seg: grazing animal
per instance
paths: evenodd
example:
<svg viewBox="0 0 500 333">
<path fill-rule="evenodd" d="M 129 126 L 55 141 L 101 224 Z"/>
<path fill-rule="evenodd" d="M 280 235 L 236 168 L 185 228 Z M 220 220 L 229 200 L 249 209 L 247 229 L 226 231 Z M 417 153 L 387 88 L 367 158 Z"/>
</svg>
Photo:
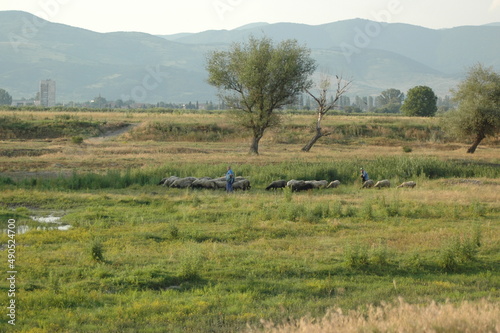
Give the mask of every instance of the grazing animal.
<svg viewBox="0 0 500 333">
<path fill-rule="evenodd" d="M 407 181 L 409 182 L 404 182 L 396 187 L 399 188 L 406 187 L 410 188 L 414 188 L 416 185 L 417 184 L 413 181 Z"/>
<path fill-rule="evenodd" d="M 303 181 L 305 180 L 292 180 L 287 183 L 287 187 L 291 188 L 292 192 L 296 192 L 308 190 L 313 189 L 315 188 L 313 184 L 309 182 L 310 183 Z"/>
<path fill-rule="evenodd" d="M 312 184 L 313 186 L 313 188 L 317 189 L 324 188 L 328 185 L 328 181 L 324 180 L 319 180 L 321 181 L 315 180 L 311 180 L 313 181 L 305 181 L 305 183 Z"/>
<path fill-rule="evenodd" d="M 251 188 L 250 182 L 248 179 L 244 179 L 243 177 L 243 179 L 236 181 L 233 184 L 233 189 L 236 190 L 241 190 L 245 191 Z"/>
<path fill-rule="evenodd" d="M 236 177 L 234 182 L 233 185 L 233 189 L 241 189 L 246 190 L 251 188 L 249 180 L 243 177 Z M 226 181 L 225 177 L 221 177 L 211 180 L 214 182 L 215 188 L 216 189 L 226 189 Z M 236 184 L 240 182 L 244 182 L 242 184 L 236 185 Z"/>
<path fill-rule="evenodd" d="M 340 185 L 340 181 L 339 180 L 335 180 L 331 182 L 327 185 L 327 188 L 336 188 Z"/>
<path fill-rule="evenodd" d="M 214 180 L 216 190 L 217 189 L 226 189 L 226 183 L 225 179 L 223 180 Z M 234 186 L 234 183 L 233 184 Z"/>
<path fill-rule="evenodd" d="M 375 187 L 381 189 L 379 188 L 386 187 L 390 187 L 390 181 L 386 179 L 384 180 L 379 181 L 373 186 Z"/>
<path fill-rule="evenodd" d="M 206 177 L 202 178 L 200 178 L 191 183 L 190 187 L 192 188 L 207 189 L 216 189 L 216 185 L 214 180 L 210 178 Z"/>
<path fill-rule="evenodd" d="M 170 187 L 175 188 L 187 188 L 198 178 L 192 177 L 186 177 L 184 178 L 180 178 L 174 181 L 170 186 Z"/>
<path fill-rule="evenodd" d="M 164 178 L 160 181 L 158 185 L 162 185 L 166 187 L 170 187 L 174 181 L 178 180 L 180 178 L 176 176 L 171 176 L 167 178 Z"/>
<path fill-rule="evenodd" d="M 287 184 L 286 180 L 276 180 L 278 181 L 274 181 L 264 189 L 267 190 L 267 191 L 272 189 L 274 190 L 278 189 L 285 188 Z"/>
<path fill-rule="evenodd" d="M 362 188 L 370 188 L 374 186 L 374 181 L 372 180 L 368 180 L 364 182 L 362 186 Z"/>
</svg>

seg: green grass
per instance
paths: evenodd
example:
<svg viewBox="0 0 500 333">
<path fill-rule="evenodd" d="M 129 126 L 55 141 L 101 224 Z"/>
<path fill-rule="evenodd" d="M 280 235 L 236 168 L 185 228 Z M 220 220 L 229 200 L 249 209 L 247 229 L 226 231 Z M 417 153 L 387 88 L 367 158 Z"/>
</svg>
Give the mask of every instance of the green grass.
<svg viewBox="0 0 500 333">
<path fill-rule="evenodd" d="M 446 161 L 431 157 L 394 156 L 396 157 L 379 157 L 374 160 L 343 160 L 332 163 L 324 162 L 310 162 L 300 161 L 262 165 L 243 164 L 236 166 L 238 175 L 249 177 L 254 186 L 264 187 L 275 179 L 295 179 L 314 180 L 325 179 L 331 181 L 337 179 L 344 183 L 352 183 L 358 180 L 359 165 L 370 171 L 370 178 L 375 179 L 390 179 L 394 184 L 410 179 L 465 178 L 500 177 L 500 169 L 496 165 L 477 162 Z M 105 189 L 109 188 L 122 189 L 132 186 L 154 185 L 163 178 L 173 175 L 181 177 L 219 177 L 226 164 L 189 164 L 173 162 L 157 168 L 118 170 L 109 170 L 104 173 L 80 173 L 74 172 L 70 175 L 61 175 L 55 178 L 29 177 L 16 181 L 8 177 L 0 177 L 0 183 L 10 188 L 75 190 L 90 189 Z"/>
<path fill-rule="evenodd" d="M 332 189 L 310 193 L 268 193 L 260 189 L 231 195 L 220 192 L 178 190 L 146 185 L 141 187 L 109 192 L 7 190 L 0 193 L 2 223 L 6 218 L 15 218 L 18 224 L 28 223 L 29 215 L 56 211 L 63 212 L 63 222 L 74 226 L 68 231 L 33 231 L 17 236 L 19 280 L 17 329 L 21 332 L 65 332 L 207 332 L 208 328 L 217 332 L 234 332 L 242 330 L 247 324 L 258 325 L 261 318 L 278 322 L 288 317 L 322 316 L 328 308 L 354 309 L 367 304 L 393 300 L 401 296 L 410 304 L 429 300 L 460 302 L 465 299 L 472 301 L 487 297 L 498 300 L 500 249 L 498 241 L 500 210 L 496 204 L 470 209 L 469 202 L 458 204 L 449 199 L 431 204 L 406 198 L 412 191 L 404 191 L 397 197 L 390 191 L 363 191 L 354 186 L 345 186 L 341 196 Z M 453 267 L 443 266 L 443 253 L 457 247 L 463 250 L 454 259 Z M 1 303 L 6 302 L 6 286 L 2 282 Z"/>
<path fill-rule="evenodd" d="M 67 114 L 56 114 L 53 118 L 37 119 L 21 119 L 14 114 L 13 116 L 0 116 L 0 140 L 13 139 L 47 139 L 65 137 L 81 138 L 74 143 L 80 143 L 84 140 L 82 136 L 89 137 L 96 136 L 102 133 L 106 130 L 122 127 L 124 124 L 120 122 L 116 123 L 110 123 L 88 119 L 65 113 Z"/>
<path fill-rule="evenodd" d="M 220 115 L 174 113 L 170 111 L 74 115 L 56 109 L 51 113 L 6 115 L 0 125 L 10 136 L 0 152 L 6 173 L 0 177 L 0 228 L 7 229 L 8 219 L 16 219 L 16 225 L 30 227 L 30 232 L 16 235 L 17 303 L 16 332 L 241 332 L 249 325 L 262 328 L 261 319 L 281 324 L 286 318 L 323 317 L 329 309 L 366 311 L 369 307 L 404 299 L 409 305 L 450 302 L 455 305 L 487 299 L 494 303 L 500 300 L 500 222 L 498 153 L 492 145 L 484 150 L 487 154 L 464 157 L 437 142 L 443 139 L 435 120 L 398 117 L 344 116 L 328 117 L 324 125 L 337 127 L 337 132 L 308 154 L 297 152 L 311 133 L 306 131 L 313 117 L 298 115 L 288 117 L 282 128 L 267 133 L 261 156 L 246 156 L 246 137 L 228 125 L 220 125 Z M 253 189 L 229 195 L 222 191 L 172 189 L 156 185 L 164 176 L 220 177 L 229 161 L 238 175 L 250 178 Z M 289 190 L 268 192 L 263 189 L 276 179 L 340 179 L 340 188 L 296 193 Z M 107 128 L 117 128 L 126 121 L 143 122 L 130 133 L 110 141 L 93 141 L 85 139 Z M 390 179 L 392 189 L 360 189 L 359 167 L 367 169 L 372 179 Z M 72 225 L 68 231 L 44 230 L 50 224 L 33 221 L 30 217 L 51 215 L 62 216 L 61 223 Z M 9 302 L 7 279 L 0 281 L 0 305 Z M 6 272 L 8 234 L 0 235 L 0 246 Z M 395 184 L 409 179 L 418 182 L 415 189 L 395 189 Z M 83 143 L 72 143 L 71 136 L 84 138 Z M 400 149 L 411 141 L 411 154 Z M 13 329 L 2 321 L 0 332 Z M 38 141 L 21 141 L 34 135 Z M 359 142 L 358 146 L 337 143 Z M 295 146 L 276 142 L 301 143 Z M 183 141 L 161 143 L 176 138 Z"/>
</svg>

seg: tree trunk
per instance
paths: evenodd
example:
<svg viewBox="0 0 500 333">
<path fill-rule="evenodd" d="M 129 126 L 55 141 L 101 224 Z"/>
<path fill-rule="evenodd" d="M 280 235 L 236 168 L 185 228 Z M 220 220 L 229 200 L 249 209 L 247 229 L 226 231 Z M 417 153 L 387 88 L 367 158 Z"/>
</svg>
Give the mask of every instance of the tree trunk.
<svg viewBox="0 0 500 333">
<path fill-rule="evenodd" d="M 477 135 L 475 140 L 473 144 L 467 151 L 467 153 L 473 154 L 475 151 L 477 147 L 480 143 L 485 137 L 486 136 L 482 133 L 481 133 Z"/>
<path fill-rule="evenodd" d="M 258 151 L 259 143 L 259 142 L 262 137 L 263 136 L 254 135 L 253 139 L 252 137 L 252 142 L 250 147 L 249 154 L 256 155 L 260 154 L 259 153 Z"/>
<path fill-rule="evenodd" d="M 319 106 L 318 119 L 317 117 L 316 126 L 315 124 L 316 133 L 314 137 L 302 148 L 302 151 L 307 152 L 309 152 L 312 147 L 316 142 L 319 139 L 324 135 L 322 132 L 321 126 L 321 122 L 323 117 L 326 112 L 325 110 L 324 112 L 324 102 L 323 100 L 319 100 L 318 102 Z M 325 95 L 323 99 L 327 96 Z"/>
<path fill-rule="evenodd" d="M 312 147 L 316 142 L 319 139 L 324 135 L 320 132 L 322 131 L 320 130 L 318 131 L 317 131 L 315 135 L 302 149 L 302 151 L 307 152 L 309 152 Z"/>
</svg>

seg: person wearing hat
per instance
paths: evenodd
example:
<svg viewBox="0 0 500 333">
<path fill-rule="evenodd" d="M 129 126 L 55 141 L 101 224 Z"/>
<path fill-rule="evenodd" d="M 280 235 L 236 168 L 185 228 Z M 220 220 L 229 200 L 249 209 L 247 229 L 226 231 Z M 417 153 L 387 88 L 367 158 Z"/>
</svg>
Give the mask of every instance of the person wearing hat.
<svg viewBox="0 0 500 333">
<path fill-rule="evenodd" d="M 361 173 L 360 175 L 363 183 L 369 179 L 368 173 L 362 168 L 361 169 Z"/>
<path fill-rule="evenodd" d="M 233 192 L 233 184 L 235 180 L 235 175 L 232 169 L 231 170 L 231 166 L 228 166 L 227 168 L 227 172 L 225 176 L 226 182 L 226 191 L 229 192 Z"/>
</svg>

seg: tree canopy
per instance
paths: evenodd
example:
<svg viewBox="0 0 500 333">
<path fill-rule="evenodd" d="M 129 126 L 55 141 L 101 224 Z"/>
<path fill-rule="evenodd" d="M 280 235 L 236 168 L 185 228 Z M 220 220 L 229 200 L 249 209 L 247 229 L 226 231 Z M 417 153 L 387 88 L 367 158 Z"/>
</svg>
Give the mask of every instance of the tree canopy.
<svg viewBox="0 0 500 333">
<path fill-rule="evenodd" d="M 458 102 L 458 108 L 454 111 L 449 111 L 445 119 L 444 125 L 448 132 L 456 137 L 464 139 L 472 139 L 474 144 L 466 151 L 469 153 L 474 153 L 477 147 L 485 137 L 497 135 L 500 131 L 500 74 L 495 72 L 491 67 L 485 68 L 482 64 L 478 64 L 470 68 L 466 78 L 458 85 L 457 89 L 452 91 L 454 101 Z"/>
<path fill-rule="evenodd" d="M 401 91 L 397 89 L 392 88 L 390 89 L 384 90 L 377 98 L 377 103 L 381 106 L 385 106 L 391 104 L 397 104 L 401 105 L 404 99 L 404 95 Z"/>
<path fill-rule="evenodd" d="M 11 105 L 12 101 L 12 97 L 11 96 L 6 90 L 2 89 L 0 89 L 0 105 Z"/>
<path fill-rule="evenodd" d="M 408 90 L 407 96 L 401 108 L 402 113 L 408 116 L 413 116 L 430 117 L 434 116 L 437 110 L 437 97 L 434 92 L 430 87 L 426 86 L 417 86 Z"/>
<path fill-rule="evenodd" d="M 404 95 L 399 89 L 391 88 L 386 90 L 382 91 L 380 95 L 376 97 L 377 110 L 374 112 L 387 113 L 399 113 L 400 111 L 401 105 L 404 99 Z"/>
<path fill-rule="evenodd" d="M 219 89 L 219 95 L 230 109 L 236 113 L 238 124 L 252 131 L 253 139 L 250 149 L 250 153 L 258 154 L 258 145 L 266 129 L 279 124 L 279 116 L 274 111 L 288 104 L 292 104 L 299 93 L 312 86 L 312 81 L 310 77 L 316 69 L 315 61 L 310 57 L 310 50 L 297 44 L 297 40 L 286 40 L 276 45 L 268 38 L 264 37 L 260 39 L 250 37 L 247 43 L 233 43 L 228 51 L 215 51 L 209 54 L 207 64 L 208 82 Z"/>
</svg>

